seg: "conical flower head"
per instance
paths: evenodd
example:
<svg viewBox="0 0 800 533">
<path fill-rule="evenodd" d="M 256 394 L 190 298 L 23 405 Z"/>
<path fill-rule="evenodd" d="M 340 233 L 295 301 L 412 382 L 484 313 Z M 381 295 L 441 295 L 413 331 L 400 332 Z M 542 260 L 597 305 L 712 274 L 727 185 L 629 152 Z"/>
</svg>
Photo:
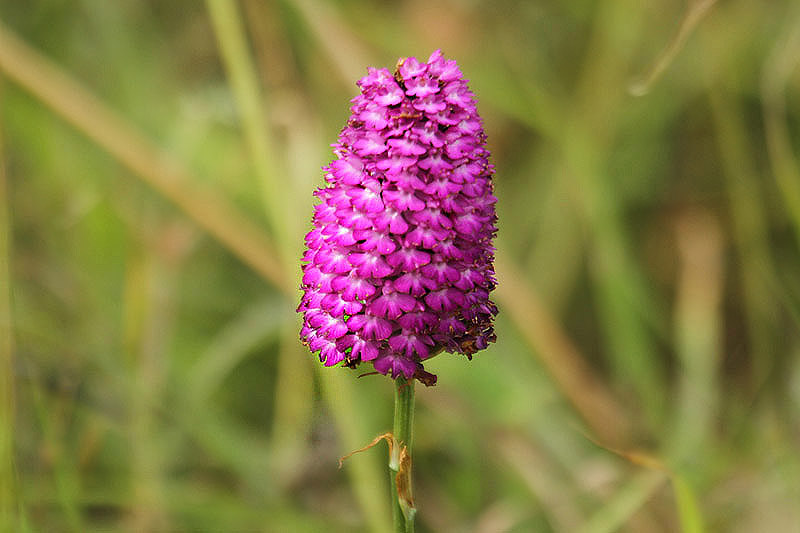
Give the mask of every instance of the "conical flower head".
<svg viewBox="0 0 800 533">
<path fill-rule="evenodd" d="M 370 68 L 367 75 L 357 82 L 362 92 L 352 100 L 352 114 L 334 146 L 336 158 L 324 169 L 327 185 L 314 192 L 321 202 L 315 206 L 312 230 L 306 235 L 302 285 L 303 297 L 298 309 L 304 316 L 301 338 L 325 365 L 371 363 L 379 373 L 434 383 L 436 377 L 424 371 L 423 361 L 442 351 L 461 353 L 469 357 L 495 340 L 492 321 L 498 310 L 488 297 L 496 284 L 493 265 L 496 225 L 491 166 L 482 124 L 475 105 L 475 99 L 455 61 L 445 59 L 437 49 L 424 64 L 413 57 L 399 60 L 396 71 Z"/>
</svg>

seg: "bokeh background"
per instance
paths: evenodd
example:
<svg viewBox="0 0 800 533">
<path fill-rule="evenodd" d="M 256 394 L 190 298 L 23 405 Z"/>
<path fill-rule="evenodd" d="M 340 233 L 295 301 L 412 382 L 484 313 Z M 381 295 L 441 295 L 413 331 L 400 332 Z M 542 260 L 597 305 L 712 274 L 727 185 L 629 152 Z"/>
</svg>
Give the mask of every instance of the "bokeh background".
<svg viewBox="0 0 800 533">
<path fill-rule="evenodd" d="M 386 532 L 391 524 L 385 446 L 351 457 L 339 471 L 336 460 L 391 428 L 392 386 L 387 379 L 341 368 L 323 369 L 298 341 L 297 299 L 302 236 L 310 227 L 312 195 L 367 65 L 392 67 L 400 56 L 426 57 L 437 47 L 458 61 L 478 98 L 495 164 L 499 219 L 497 263 L 498 342 L 471 361 L 446 353 L 429 362 L 440 384 L 419 390 L 413 458 L 419 532 L 798 531 L 800 520 L 800 77 L 800 3 L 793 0 L 520 1 L 192 0 L 1 0 L 0 9 L 0 509 L 3 531 Z"/>
</svg>

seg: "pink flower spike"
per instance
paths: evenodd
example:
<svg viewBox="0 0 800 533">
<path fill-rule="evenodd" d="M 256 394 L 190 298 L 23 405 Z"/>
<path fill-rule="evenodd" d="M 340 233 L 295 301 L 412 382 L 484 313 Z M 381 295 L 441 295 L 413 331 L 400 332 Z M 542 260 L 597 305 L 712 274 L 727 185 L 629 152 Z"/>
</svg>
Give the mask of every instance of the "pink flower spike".
<svg viewBox="0 0 800 533">
<path fill-rule="evenodd" d="M 437 49 L 424 64 L 415 58 L 401 58 L 394 73 L 384 68 L 368 68 L 365 76 L 357 82 L 361 93 L 351 100 L 351 115 L 333 147 L 334 160 L 323 169 L 324 185 L 313 193 L 317 199 L 302 258 L 302 293 L 297 311 L 303 314 L 300 338 L 325 365 L 354 367 L 367 362 L 378 372 L 396 378 L 418 379 L 427 385 L 435 384 L 437 378 L 424 370 L 423 361 L 442 350 L 471 356 L 495 340 L 493 322 L 498 309 L 489 298 L 497 283 L 493 267 L 494 249 L 491 243 L 497 230 L 492 180 L 494 172 L 475 98 L 455 61 L 447 59 Z"/>
</svg>

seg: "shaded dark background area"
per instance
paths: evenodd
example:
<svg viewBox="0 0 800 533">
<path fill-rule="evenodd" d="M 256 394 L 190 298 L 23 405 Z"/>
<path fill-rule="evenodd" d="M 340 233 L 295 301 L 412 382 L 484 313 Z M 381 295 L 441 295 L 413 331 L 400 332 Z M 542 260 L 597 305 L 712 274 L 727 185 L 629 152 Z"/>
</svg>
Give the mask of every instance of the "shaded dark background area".
<svg viewBox="0 0 800 533">
<path fill-rule="evenodd" d="M 5 1 L 0 1 L 0 526 L 10 531 L 388 531 L 390 523 L 386 451 L 380 446 L 351 458 L 337 471 L 337 459 L 391 428 L 392 390 L 389 380 L 341 368 L 323 369 L 298 341 L 299 259 L 321 173 L 366 66 L 393 66 L 400 56 L 426 57 L 437 48 L 458 61 L 478 99 L 495 165 L 499 223 L 497 266 L 498 342 L 471 361 L 446 353 L 429 362 L 439 385 L 419 390 L 413 463 L 420 532 L 794 531 L 800 521 L 800 142 L 800 3 L 789 1 L 512 1 L 376 2 L 300 0 L 116 1 Z"/>
</svg>

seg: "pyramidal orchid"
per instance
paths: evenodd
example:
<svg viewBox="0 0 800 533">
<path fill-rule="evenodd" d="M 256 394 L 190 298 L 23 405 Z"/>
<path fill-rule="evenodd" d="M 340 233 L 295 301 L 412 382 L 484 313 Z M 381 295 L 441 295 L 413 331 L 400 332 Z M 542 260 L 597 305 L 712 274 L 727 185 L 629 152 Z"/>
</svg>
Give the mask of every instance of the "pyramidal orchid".
<svg viewBox="0 0 800 533">
<path fill-rule="evenodd" d="M 368 74 L 357 82 L 362 92 L 352 100 L 351 116 L 334 146 L 335 159 L 324 170 L 327 184 L 314 192 L 320 203 L 314 207 L 313 228 L 304 238 L 307 248 L 303 259 L 302 298 L 298 311 L 304 313 L 301 338 L 326 366 L 370 364 L 381 374 L 434 384 L 437 377 L 425 371 L 423 361 L 442 351 L 472 355 L 494 341 L 493 320 L 498 310 L 488 297 L 495 286 L 493 238 L 497 230 L 492 180 L 493 171 L 474 97 L 455 61 L 445 59 L 437 49 L 425 63 L 413 57 L 399 59 L 394 74 L 385 68 L 368 68 Z"/>
<path fill-rule="evenodd" d="M 423 369 L 426 360 L 443 351 L 472 355 L 494 341 L 493 321 L 498 310 L 489 297 L 496 284 L 493 262 L 496 219 L 492 180 L 493 171 L 475 99 L 455 61 L 445 59 L 437 49 L 424 64 L 413 57 L 399 59 L 395 72 L 373 68 L 358 83 L 361 93 L 352 100 L 351 115 L 334 146 L 335 159 L 324 169 L 326 185 L 314 191 L 320 202 L 314 207 L 313 228 L 305 237 L 306 249 L 303 259 L 302 298 L 297 312 L 303 312 L 302 340 L 326 366 L 371 364 L 375 371 L 395 379 L 394 431 L 378 436 L 365 450 L 384 438 L 389 444 L 395 532 L 413 533 L 415 510 L 411 487 L 411 453 L 414 404 L 414 379 L 433 386 L 437 377 Z"/>
</svg>

